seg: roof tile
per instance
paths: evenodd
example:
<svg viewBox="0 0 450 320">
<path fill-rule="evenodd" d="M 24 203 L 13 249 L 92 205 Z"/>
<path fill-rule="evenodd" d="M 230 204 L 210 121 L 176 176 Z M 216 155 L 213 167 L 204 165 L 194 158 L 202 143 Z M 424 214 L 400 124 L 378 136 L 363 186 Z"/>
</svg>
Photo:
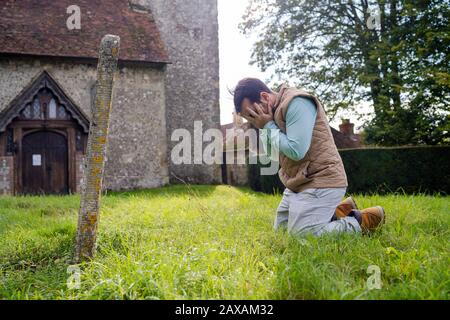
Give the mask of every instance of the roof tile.
<svg viewBox="0 0 450 320">
<path fill-rule="evenodd" d="M 125 61 L 164 63 L 169 61 L 167 52 L 151 13 L 131 9 L 129 1 L 123 0 L 28 0 L 2 0 L 0 4 L 0 53 L 66 57 L 97 58 L 100 41 L 105 34 L 114 34 L 121 37 L 121 47 L 119 59 Z M 81 30 L 69 30 L 65 24 L 69 16 L 66 9 L 73 4 L 79 5 L 81 12 Z"/>
</svg>

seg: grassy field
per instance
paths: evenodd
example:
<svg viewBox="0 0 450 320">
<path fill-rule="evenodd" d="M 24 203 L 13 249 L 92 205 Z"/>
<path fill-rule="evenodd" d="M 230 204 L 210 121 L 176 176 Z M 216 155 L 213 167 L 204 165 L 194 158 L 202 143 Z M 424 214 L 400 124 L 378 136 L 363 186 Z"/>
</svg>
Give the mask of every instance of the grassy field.
<svg viewBox="0 0 450 320">
<path fill-rule="evenodd" d="M 88 265 L 82 266 L 81 289 L 68 289 L 66 283 L 68 276 L 67 270 L 73 253 L 79 196 L 15 197 L 0 197 L 0 299 L 7 299 L 448 299 L 450 290 L 450 227 L 450 197 L 416 195 L 354 196 L 360 207 L 382 204 L 387 212 L 387 222 L 383 231 L 371 237 L 354 235 L 336 236 L 298 240 L 285 233 L 272 231 L 272 222 L 280 197 L 255 193 L 249 190 L 223 186 L 174 186 L 159 189 L 120 193 L 110 193 L 102 198 L 102 202 L 97 257 Z M 366 270 L 371 264 L 380 267 L 382 286 L 381 290 L 368 290 L 367 280 L 370 276 Z"/>
</svg>

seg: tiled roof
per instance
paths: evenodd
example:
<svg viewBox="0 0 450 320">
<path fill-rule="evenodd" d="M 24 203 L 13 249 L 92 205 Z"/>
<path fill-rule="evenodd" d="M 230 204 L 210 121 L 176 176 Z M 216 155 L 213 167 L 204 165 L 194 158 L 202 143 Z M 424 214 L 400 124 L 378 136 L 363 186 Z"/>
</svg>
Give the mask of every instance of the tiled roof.
<svg viewBox="0 0 450 320">
<path fill-rule="evenodd" d="M 162 63 L 168 63 L 168 56 L 155 22 L 150 12 L 132 9 L 128 0 L 5 0 L 1 0 L 0 5 L 0 53 L 81 58 L 96 58 L 101 38 L 108 33 L 121 36 L 120 60 L 127 61 Z M 68 30 L 66 22 L 71 15 L 67 13 L 67 8 L 72 5 L 78 5 L 81 10 L 81 30 Z"/>
<path fill-rule="evenodd" d="M 336 145 L 338 149 L 355 148 L 361 148 L 362 146 L 359 135 L 354 135 L 350 136 L 346 135 L 339 131 L 331 127 L 332 134 Z"/>
</svg>

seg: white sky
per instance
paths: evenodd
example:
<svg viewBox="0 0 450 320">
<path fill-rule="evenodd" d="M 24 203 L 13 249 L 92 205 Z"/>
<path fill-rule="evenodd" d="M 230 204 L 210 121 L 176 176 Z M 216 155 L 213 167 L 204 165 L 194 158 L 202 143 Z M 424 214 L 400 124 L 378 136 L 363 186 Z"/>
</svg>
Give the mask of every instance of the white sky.
<svg viewBox="0 0 450 320">
<path fill-rule="evenodd" d="M 249 65 L 252 49 L 253 41 L 242 34 L 238 27 L 249 1 L 250 0 L 218 0 L 219 22 L 219 40 L 220 62 L 220 95 L 221 117 L 221 124 L 232 123 L 232 113 L 234 109 L 233 99 L 228 90 L 234 88 L 238 81 L 245 77 L 254 77 L 259 78 L 263 81 L 268 79 L 269 75 L 261 72 L 256 65 Z M 336 117 L 335 121 L 331 122 L 332 126 L 338 129 L 338 125 L 340 122 L 340 117 L 350 118 L 351 121 L 356 124 L 355 129 L 363 123 L 357 121 L 356 115 L 351 115 L 344 112 Z"/>
<path fill-rule="evenodd" d="M 236 85 L 238 81 L 245 77 L 254 77 L 259 78 L 263 81 L 268 78 L 265 74 L 259 71 L 257 67 L 249 64 L 251 55 L 251 51 L 253 42 L 241 33 L 238 27 L 247 6 L 250 0 L 218 0 L 219 22 L 219 41 L 220 63 L 220 95 L 221 117 L 221 123 L 224 124 L 232 122 L 232 113 L 234 109 L 233 98 L 229 92 L 229 89 L 233 89 Z"/>
</svg>

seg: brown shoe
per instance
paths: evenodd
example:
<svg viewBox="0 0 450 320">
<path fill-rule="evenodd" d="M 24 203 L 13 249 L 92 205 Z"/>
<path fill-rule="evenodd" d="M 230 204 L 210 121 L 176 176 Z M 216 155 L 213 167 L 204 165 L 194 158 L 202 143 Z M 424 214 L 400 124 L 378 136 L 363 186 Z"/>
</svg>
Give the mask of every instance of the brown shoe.
<svg viewBox="0 0 450 320">
<path fill-rule="evenodd" d="M 358 208 L 355 202 L 352 198 L 353 197 L 348 197 L 339 204 L 336 208 L 335 213 L 332 220 L 343 218 L 347 216 L 351 213 L 352 210 L 358 210 Z"/>
<path fill-rule="evenodd" d="M 364 234 L 372 233 L 382 226 L 385 220 L 385 213 L 384 208 L 380 206 L 375 206 L 377 207 L 373 207 L 361 210 L 353 210 L 351 216 L 353 216 L 357 219 L 361 226 L 362 230 Z"/>
</svg>

